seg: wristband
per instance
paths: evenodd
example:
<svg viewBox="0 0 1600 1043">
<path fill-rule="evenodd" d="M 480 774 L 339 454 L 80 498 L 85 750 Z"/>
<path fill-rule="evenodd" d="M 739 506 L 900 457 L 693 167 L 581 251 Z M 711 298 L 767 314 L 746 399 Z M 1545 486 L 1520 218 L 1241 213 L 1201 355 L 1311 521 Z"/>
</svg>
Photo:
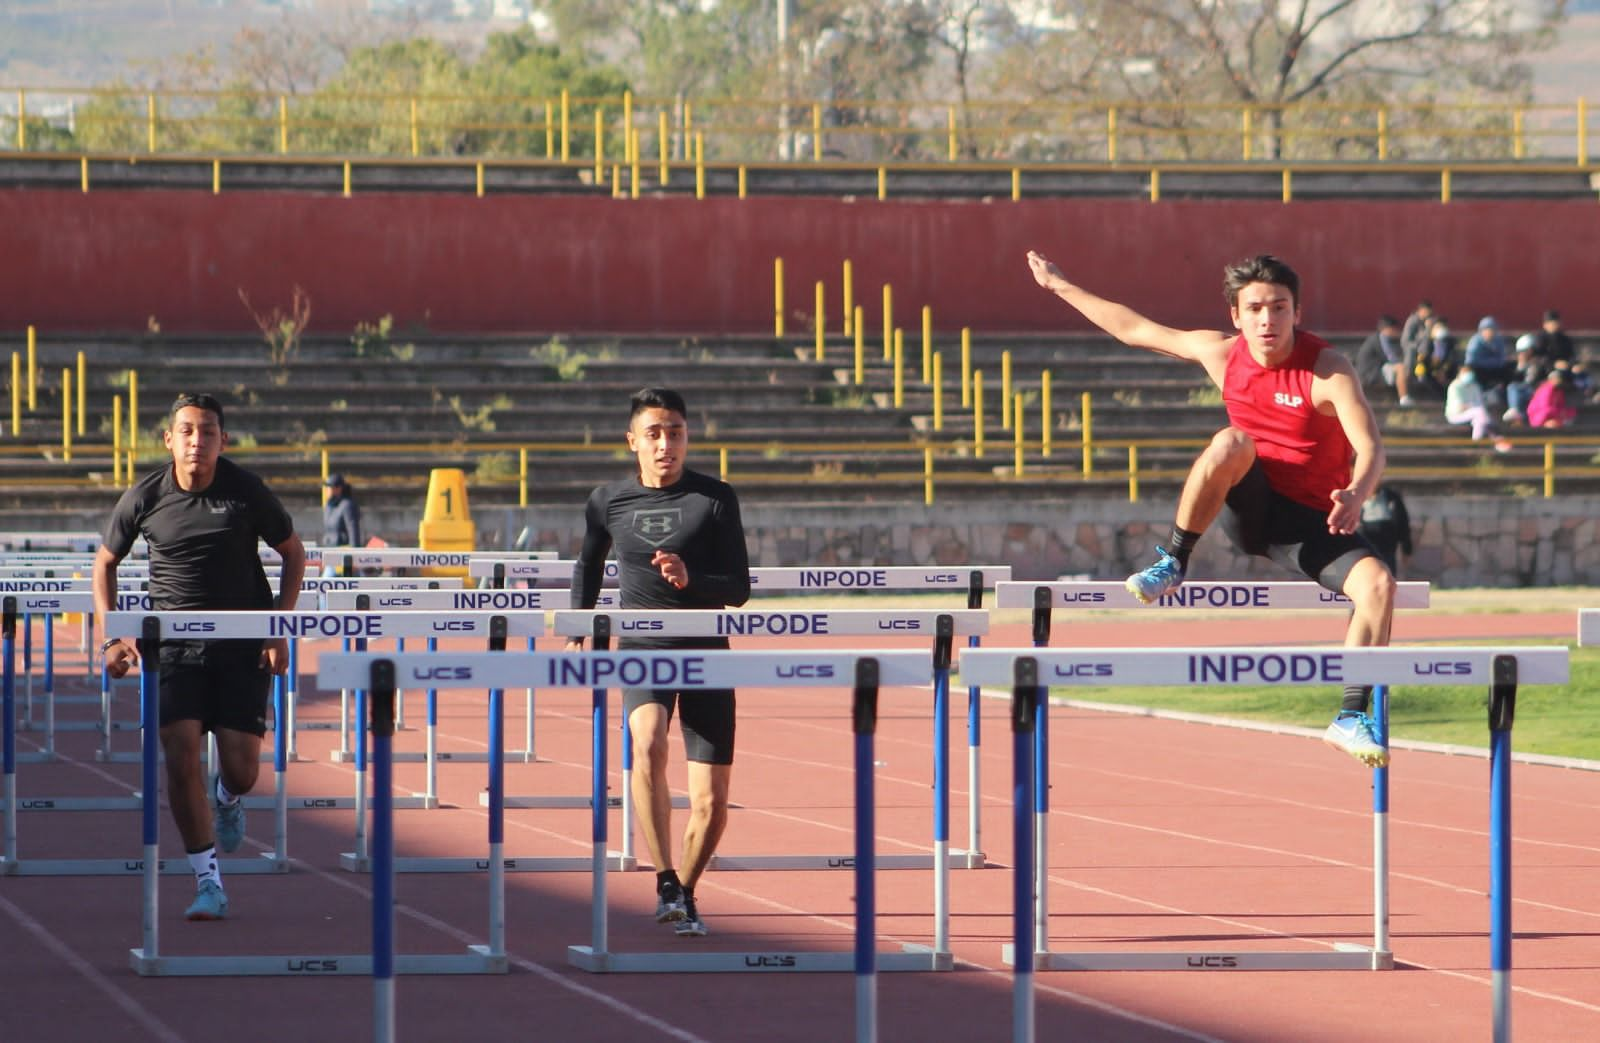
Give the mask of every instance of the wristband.
<svg viewBox="0 0 1600 1043">
<path fill-rule="evenodd" d="M 102 644 L 100 648 L 102 655 L 108 651 L 111 646 L 122 642 L 124 640 L 119 637 L 113 637 L 105 640 Z"/>
</svg>

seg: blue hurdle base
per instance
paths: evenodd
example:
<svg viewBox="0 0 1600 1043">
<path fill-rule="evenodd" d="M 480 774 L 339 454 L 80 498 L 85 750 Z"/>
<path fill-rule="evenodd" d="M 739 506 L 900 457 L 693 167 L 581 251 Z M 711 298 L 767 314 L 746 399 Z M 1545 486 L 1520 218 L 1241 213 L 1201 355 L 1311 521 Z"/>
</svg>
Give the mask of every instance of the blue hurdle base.
<svg viewBox="0 0 1600 1043">
<path fill-rule="evenodd" d="M 568 946 L 568 964 L 595 973 L 785 973 L 810 972 L 853 973 L 857 970 L 854 951 L 828 952 L 789 952 L 768 950 L 756 952 L 595 952 L 591 945 Z M 875 955 L 875 970 L 883 972 L 911 972 L 948 971 L 953 969 L 953 955 L 907 943 L 900 952 L 880 952 Z"/>
<path fill-rule="evenodd" d="M 1276 951 L 1252 950 L 1219 952 L 1215 950 L 1181 951 L 1125 951 L 1035 952 L 1034 959 L 1036 970 L 1095 971 L 1182 971 L 1391 970 L 1394 966 L 1393 953 L 1350 943 L 1336 943 L 1331 951 Z M 1002 964 L 1014 966 L 1015 947 L 1009 944 L 1002 946 Z"/>
<path fill-rule="evenodd" d="M 295 977 L 370 976 L 373 970 L 372 954 L 332 955 L 146 956 L 142 948 L 130 949 L 130 966 L 140 976 L 193 976 L 197 977 L 286 976 Z M 397 954 L 394 958 L 395 973 L 406 975 L 441 975 L 506 974 L 510 968 L 507 956 L 490 952 L 488 947 L 473 945 L 463 954 Z"/>
</svg>

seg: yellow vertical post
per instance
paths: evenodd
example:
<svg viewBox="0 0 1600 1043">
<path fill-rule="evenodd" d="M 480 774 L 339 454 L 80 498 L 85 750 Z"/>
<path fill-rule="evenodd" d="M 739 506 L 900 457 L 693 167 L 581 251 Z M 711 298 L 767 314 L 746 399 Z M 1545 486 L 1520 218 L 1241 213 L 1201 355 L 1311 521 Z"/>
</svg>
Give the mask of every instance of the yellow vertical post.
<svg viewBox="0 0 1600 1043">
<path fill-rule="evenodd" d="M 220 194 L 221 184 L 221 163 L 220 159 L 214 159 L 212 163 L 212 188 L 213 194 Z"/>
<path fill-rule="evenodd" d="M 924 447 L 924 498 L 925 506 L 932 506 L 934 502 L 934 451 L 932 447 Z"/>
<path fill-rule="evenodd" d="M 560 96 L 560 157 L 563 162 L 569 162 L 571 157 L 570 144 L 570 97 L 569 90 L 563 86 Z"/>
<path fill-rule="evenodd" d="M 22 376 L 21 353 L 14 350 L 11 357 L 11 427 L 13 437 L 20 437 L 22 389 Z"/>
<path fill-rule="evenodd" d="M 1250 107 L 1246 106 L 1241 109 L 1241 125 L 1242 159 L 1248 162 L 1252 157 L 1252 111 Z"/>
<path fill-rule="evenodd" d="M 137 457 L 138 447 L 138 375 L 136 370 L 130 369 L 128 373 L 128 464 L 126 473 L 131 485 L 134 463 Z"/>
<path fill-rule="evenodd" d="M 738 188 L 738 198 L 742 200 L 746 198 L 747 194 L 747 168 L 743 163 L 738 166 L 738 174 L 737 178 Z"/>
<path fill-rule="evenodd" d="M 322 499 L 325 503 L 329 496 L 329 487 L 325 483 L 331 472 L 329 451 L 325 447 L 319 451 L 320 472 L 319 477 L 319 486 L 322 491 Z"/>
<path fill-rule="evenodd" d="M 624 194 L 621 185 L 621 164 L 612 164 L 610 180 L 611 182 L 611 196 L 618 199 L 623 198 Z"/>
<path fill-rule="evenodd" d="M 630 134 L 630 148 L 632 153 L 630 163 L 630 199 L 640 199 L 641 185 L 640 135 L 638 130 L 634 129 Z"/>
<path fill-rule="evenodd" d="M 288 146 L 289 128 L 288 105 L 286 96 L 280 94 L 279 99 L 278 151 L 282 154 L 286 154 L 289 150 Z"/>
<path fill-rule="evenodd" d="M 1440 190 L 1442 203 L 1450 203 L 1452 195 L 1452 182 L 1451 171 L 1448 167 L 1441 170 L 1441 186 Z"/>
<path fill-rule="evenodd" d="M 931 306 L 924 305 L 921 312 L 922 352 L 922 381 L 925 386 L 932 381 L 931 359 L 932 355 L 932 327 Z"/>
<path fill-rule="evenodd" d="M 62 439 L 63 459 L 66 463 L 72 460 L 72 370 L 68 367 L 64 367 L 61 372 L 62 378 L 61 390 L 62 406 Z"/>
<path fill-rule="evenodd" d="M 957 160 L 959 156 L 956 108 L 950 105 L 947 109 L 947 122 L 948 142 L 947 153 L 949 161 L 953 162 Z"/>
<path fill-rule="evenodd" d="M 1139 499 L 1139 474 L 1138 447 L 1131 444 L 1128 448 L 1128 465 L 1129 499 L 1130 503 L 1137 503 Z"/>
<path fill-rule="evenodd" d="M 974 457 L 981 459 L 984 455 L 984 430 L 983 375 L 981 370 L 973 370 L 971 379 L 974 434 Z"/>
<path fill-rule="evenodd" d="M 1011 408 L 1011 403 L 1013 391 L 1012 374 L 1012 352 L 1008 349 L 1002 352 L 1001 361 L 1001 386 L 1000 390 L 1002 399 L 1001 426 L 1003 430 L 1010 430 L 1013 425 L 1013 416 Z"/>
<path fill-rule="evenodd" d="M 1041 372 L 1041 456 L 1048 458 L 1052 451 L 1053 410 L 1052 405 L 1052 378 L 1051 371 L 1047 369 Z"/>
<path fill-rule="evenodd" d="M 1553 498 L 1555 494 L 1555 463 L 1554 442 L 1546 441 L 1544 445 L 1543 473 L 1544 483 L 1544 498 Z"/>
<path fill-rule="evenodd" d="M 904 345 L 903 330 L 897 327 L 893 332 L 893 356 L 892 360 L 893 374 L 893 404 L 895 408 L 902 408 L 904 403 Z"/>
<path fill-rule="evenodd" d="M 814 294 L 815 360 L 820 362 L 825 360 L 825 338 L 826 334 L 825 323 L 825 283 L 821 280 L 816 280 Z"/>
<path fill-rule="evenodd" d="M 1149 196 L 1150 202 L 1159 202 L 1160 198 L 1160 172 L 1159 168 L 1152 168 L 1150 174 L 1150 189 Z"/>
<path fill-rule="evenodd" d="M 90 190 L 90 180 L 89 163 L 87 155 L 80 158 L 80 188 L 81 192 L 87 194 Z"/>
<path fill-rule="evenodd" d="M 528 507 L 528 449 L 522 446 L 519 450 L 519 506 L 524 508 Z"/>
<path fill-rule="evenodd" d="M 663 109 L 658 114 L 658 128 L 659 183 L 664 187 L 669 183 L 669 158 L 670 141 L 667 112 Z"/>
<path fill-rule="evenodd" d="M 546 98 L 545 105 L 545 156 L 546 160 L 554 158 L 555 152 L 555 125 L 554 102 Z"/>
<path fill-rule="evenodd" d="M 943 431 L 942 353 L 934 352 L 932 358 L 933 429 L 936 433 Z"/>
<path fill-rule="evenodd" d="M 863 310 L 859 305 L 854 308 L 853 330 L 854 342 L 854 382 L 857 386 L 864 384 L 864 333 Z"/>
<path fill-rule="evenodd" d="M 112 408 L 112 444 L 113 484 L 117 487 L 122 486 L 122 395 L 113 395 Z"/>
<path fill-rule="evenodd" d="M 1092 477 L 1093 469 L 1092 428 L 1092 401 L 1090 392 L 1084 391 L 1081 397 L 1081 405 L 1082 477 L 1087 478 Z"/>
<path fill-rule="evenodd" d="M 1520 160 L 1526 158 L 1524 127 L 1524 110 L 1520 108 L 1513 111 L 1513 158 Z"/>
<path fill-rule="evenodd" d="M 886 361 L 890 359 L 892 354 L 892 291 L 891 284 L 885 283 L 882 288 L 882 318 L 883 336 L 882 341 L 883 357 Z"/>
<path fill-rule="evenodd" d="M 1292 199 L 1292 177 L 1291 170 L 1286 166 L 1281 173 L 1281 201 L 1288 204 Z"/>
<path fill-rule="evenodd" d="M 1024 472 L 1025 442 L 1025 424 L 1023 420 L 1023 396 L 1019 391 L 1014 397 L 1012 412 L 1015 419 L 1014 430 L 1014 474 L 1020 478 Z"/>
<path fill-rule="evenodd" d="M 77 434 L 81 437 L 86 434 L 85 422 L 86 400 L 86 356 L 84 351 L 79 350 L 76 355 L 77 420 L 76 425 Z"/>
<path fill-rule="evenodd" d="M 1377 156 L 1380 161 L 1387 161 L 1389 151 L 1388 116 L 1387 108 L 1379 108 L 1377 114 Z"/>
<path fill-rule="evenodd" d="M 603 106 L 597 106 L 594 115 L 594 150 L 593 154 L 594 164 L 594 178 L 597 185 L 602 182 L 604 168 L 604 113 Z"/>
<path fill-rule="evenodd" d="M 721 480 L 726 481 L 729 475 L 729 451 L 725 446 L 719 449 L 719 476 Z"/>
<path fill-rule="evenodd" d="M 682 110 L 683 123 L 682 128 L 682 139 L 686 142 L 699 133 L 694 130 L 693 111 L 693 101 L 684 100 Z"/>
<path fill-rule="evenodd" d="M 1021 175 L 1020 168 L 1013 168 L 1011 172 L 1011 200 L 1018 201 L 1021 197 Z"/>
<path fill-rule="evenodd" d="M 1115 163 L 1117 159 L 1118 144 L 1117 111 L 1116 106 L 1110 106 L 1107 111 L 1107 161 Z"/>
<path fill-rule="evenodd" d="M 25 91 L 20 89 L 17 92 L 17 134 L 16 139 L 18 151 L 26 151 L 27 147 L 26 126 L 26 108 Z"/>
<path fill-rule="evenodd" d="M 633 108 L 633 97 L 631 89 L 623 91 L 623 136 L 625 153 L 631 151 L 635 146 Z M 625 161 L 634 158 L 631 154 L 625 155 Z"/>
<path fill-rule="evenodd" d="M 147 94 L 147 151 L 152 154 L 156 152 L 157 144 L 157 106 L 155 94 Z"/>
<path fill-rule="evenodd" d="M 696 176 L 696 198 L 701 200 L 705 198 L 704 138 L 702 133 L 696 132 L 694 136 L 694 141 Z"/>
<path fill-rule="evenodd" d="M 484 183 L 485 177 L 485 167 L 483 161 L 479 161 L 475 163 L 476 192 L 476 196 L 481 199 L 485 193 Z"/>
<path fill-rule="evenodd" d="M 877 198 L 881 201 L 886 199 L 886 170 L 884 166 L 879 166 L 877 172 Z"/>
<path fill-rule="evenodd" d="M 972 352 L 971 331 L 969 327 L 963 327 L 961 331 L 960 384 L 960 400 L 963 408 L 970 407 L 972 399 Z"/>
<path fill-rule="evenodd" d="M 850 336 L 853 331 L 852 325 L 855 311 L 854 302 L 852 261 L 848 257 L 842 261 L 842 312 L 843 332 L 844 336 Z"/>
<path fill-rule="evenodd" d="M 775 336 L 781 338 L 785 335 L 784 304 L 784 282 L 783 261 L 782 257 L 775 257 L 774 262 L 774 322 Z"/>
<path fill-rule="evenodd" d="M 820 162 L 823 156 L 822 111 L 819 103 L 812 103 L 812 157 L 814 162 Z"/>
<path fill-rule="evenodd" d="M 420 133 L 418 100 L 414 96 L 410 100 L 410 117 L 409 115 L 411 156 L 416 157 L 420 155 Z"/>
<path fill-rule="evenodd" d="M 344 198 L 349 198 L 352 193 L 352 165 L 349 160 L 345 160 L 342 165 L 342 194 Z"/>
<path fill-rule="evenodd" d="M 27 370 L 27 407 L 30 412 L 37 410 L 37 340 L 35 327 L 29 325 L 26 332 Z"/>
<path fill-rule="evenodd" d="M 1588 111 L 1587 102 L 1585 96 L 1578 96 L 1576 104 L 1577 128 L 1577 164 L 1582 165 L 1587 165 L 1589 160 L 1588 143 Z"/>
</svg>

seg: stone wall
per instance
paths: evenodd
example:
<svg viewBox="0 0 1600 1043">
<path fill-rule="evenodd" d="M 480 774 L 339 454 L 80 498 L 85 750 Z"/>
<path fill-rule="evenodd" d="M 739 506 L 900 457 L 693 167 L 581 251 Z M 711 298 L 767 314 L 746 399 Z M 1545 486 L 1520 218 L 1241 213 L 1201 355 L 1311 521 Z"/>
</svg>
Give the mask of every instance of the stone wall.
<svg viewBox="0 0 1600 1043">
<path fill-rule="evenodd" d="M 744 517 L 753 564 L 765 565 L 832 564 L 1012 564 L 1017 579 L 1044 579 L 1081 574 L 1096 579 L 1119 579 L 1148 563 L 1152 547 L 1171 531 L 1172 500 L 1132 503 L 1091 500 L 1042 503 L 915 506 L 748 506 Z M 1428 581 L 1445 588 L 1600 585 L 1600 496 L 1546 499 L 1417 497 L 1409 500 L 1416 555 L 1402 566 L 1402 578 Z M 475 512 L 486 544 L 505 545 L 526 525 L 532 528 L 537 546 L 575 555 L 581 535 L 581 518 L 492 507 Z M 1284 578 L 1274 564 L 1238 554 L 1219 532 L 1204 538 L 1191 563 L 1194 578 Z"/>
</svg>

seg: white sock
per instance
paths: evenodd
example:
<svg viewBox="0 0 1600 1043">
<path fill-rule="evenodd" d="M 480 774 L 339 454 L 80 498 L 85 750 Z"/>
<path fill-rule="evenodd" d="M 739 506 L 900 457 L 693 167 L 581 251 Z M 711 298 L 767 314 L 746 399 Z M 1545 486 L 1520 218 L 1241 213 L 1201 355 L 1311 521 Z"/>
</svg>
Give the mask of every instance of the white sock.
<svg viewBox="0 0 1600 1043">
<path fill-rule="evenodd" d="M 216 781 L 216 798 L 219 803 L 226 806 L 230 806 L 237 802 L 239 797 L 229 792 L 223 782 L 221 775 L 219 774 Z"/>
<path fill-rule="evenodd" d="M 187 858 L 196 877 L 197 886 L 209 880 L 221 886 L 220 872 L 214 844 L 201 851 L 188 853 Z"/>
</svg>

